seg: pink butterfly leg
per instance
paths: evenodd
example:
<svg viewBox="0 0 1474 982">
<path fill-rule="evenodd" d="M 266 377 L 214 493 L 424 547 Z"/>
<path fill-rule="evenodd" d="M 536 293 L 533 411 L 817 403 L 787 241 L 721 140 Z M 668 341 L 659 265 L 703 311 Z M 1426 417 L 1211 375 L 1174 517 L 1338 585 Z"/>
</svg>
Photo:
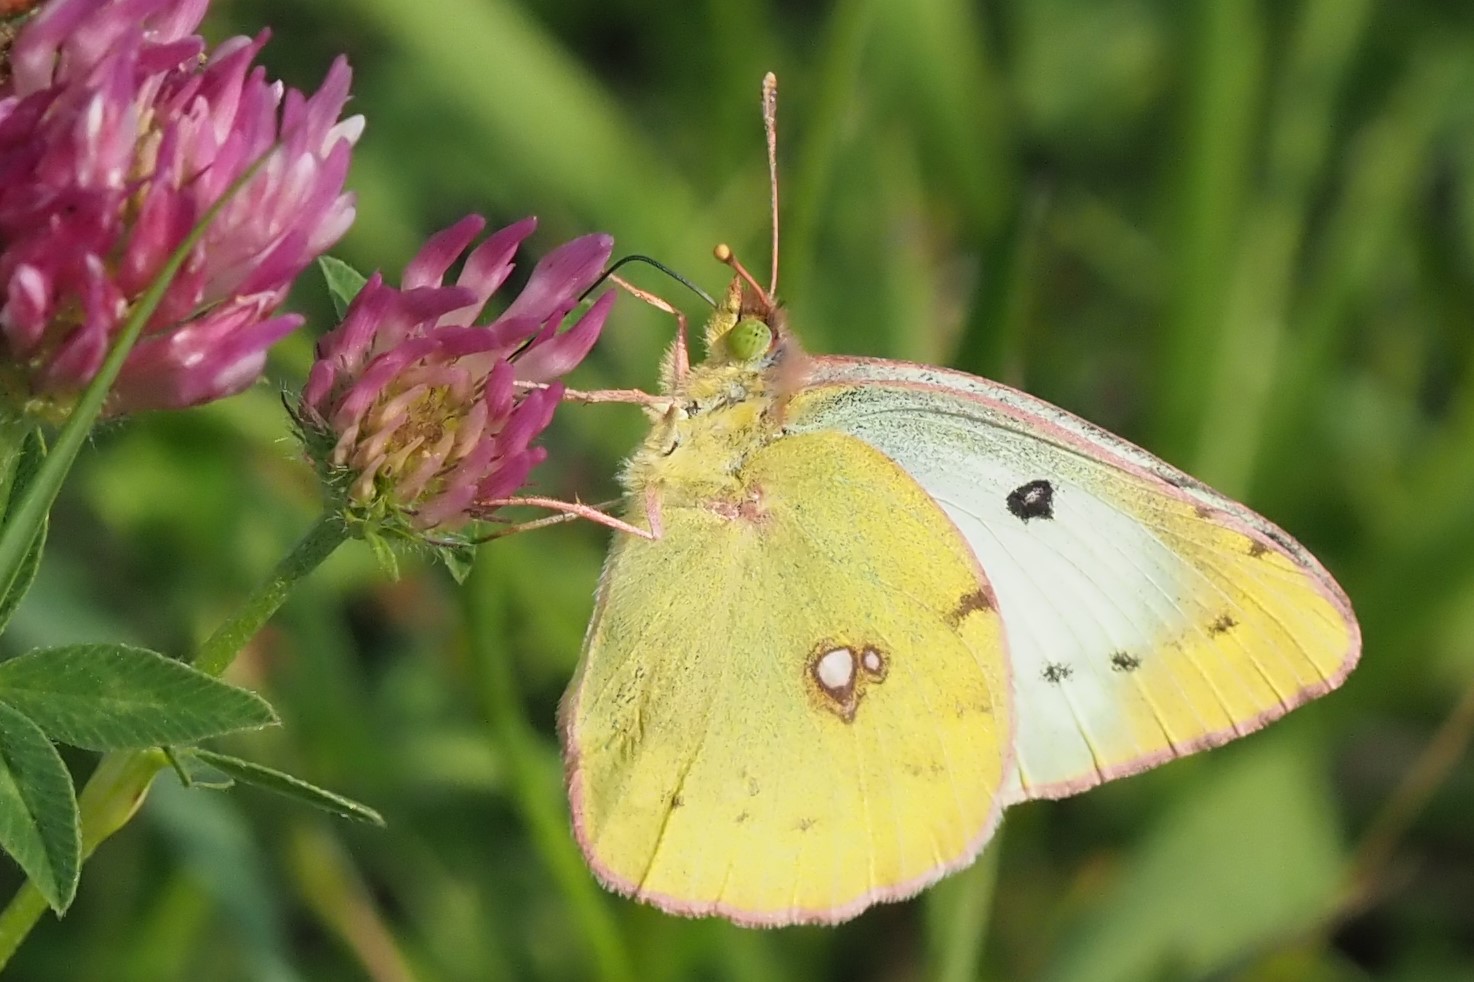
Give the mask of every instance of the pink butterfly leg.
<svg viewBox="0 0 1474 982">
<path fill-rule="evenodd" d="M 673 400 L 666 396 L 657 396 L 638 389 L 617 389 L 581 390 L 564 388 L 562 397 L 564 401 L 583 403 L 625 403 L 642 405 L 663 413 L 669 410 Z M 549 388 L 548 383 L 516 382 L 517 388 L 529 391 Z"/>
<path fill-rule="evenodd" d="M 480 542 L 520 532 L 582 518 L 608 527 L 644 538 L 653 540 L 661 537 L 658 510 L 651 515 L 651 528 L 647 530 L 626 522 L 601 510 L 599 506 L 592 506 L 577 502 L 566 502 L 559 499 L 533 496 L 520 496 L 500 499 L 493 499 L 477 503 L 479 509 L 484 509 L 487 513 L 503 507 L 516 506 L 545 508 L 558 513 L 544 518 L 510 526 L 474 541 Z"/>
<path fill-rule="evenodd" d="M 677 322 L 677 332 L 673 355 L 673 365 L 674 379 L 677 384 L 683 380 L 690 367 L 687 336 L 688 332 L 687 320 L 684 314 L 662 298 L 636 287 L 617 275 L 610 275 L 610 280 L 633 296 L 654 307 L 673 316 Z"/>
</svg>

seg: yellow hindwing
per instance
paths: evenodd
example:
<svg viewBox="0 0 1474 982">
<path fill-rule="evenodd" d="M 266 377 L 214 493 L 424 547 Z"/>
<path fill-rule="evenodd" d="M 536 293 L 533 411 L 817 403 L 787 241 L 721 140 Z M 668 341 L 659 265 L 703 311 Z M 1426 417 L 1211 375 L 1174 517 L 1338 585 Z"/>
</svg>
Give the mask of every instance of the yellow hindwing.
<svg viewBox="0 0 1474 982">
<path fill-rule="evenodd" d="M 707 502 L 668 495 L 660 540 L 621 537 L 610 558 L 581 668 L 563 708 L 575 826 L 590 863 L 608 885 L 681 914 L 719 913 L 753 925 L 842 920 L 875 901 L 905 896 L 973 858 L 996 824 L 1011 763 L 1013 713 L 1001 623 L 990 592 L 965 541 L 935 502 L 892 461 L 856 438 L 833 432 L 783 437 L 753 452 L 736 472 L 732 493 Z"/>
</svg>

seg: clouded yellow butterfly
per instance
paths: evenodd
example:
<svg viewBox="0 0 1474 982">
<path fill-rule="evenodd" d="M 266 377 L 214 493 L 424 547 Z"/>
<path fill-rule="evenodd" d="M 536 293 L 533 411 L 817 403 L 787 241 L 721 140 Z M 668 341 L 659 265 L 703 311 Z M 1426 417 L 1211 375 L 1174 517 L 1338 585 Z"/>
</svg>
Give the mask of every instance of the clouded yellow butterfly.
<svg viewBox="0 0 1474 982">
<path fill-rule="evenodd" d="M 903 362 L 805 355 L 777 304 L 732 261 L 739 274 L 706 328 L 707 360 L 688 368 L 682 342 L 667 362 L 653 429 L 624 471 L 628 521 L 656 533 L 651 540 L 616 532 L 578 672 L 561 708 L 575 833 L 597 876 L 610 887 L 679 914 L 718 914 L 751 925 L 844 921 L 875 902 L 902 898 L 974 859 L 1009 803 L 1065 795 L 1240 736 L 1339 684 L 1357 660 L 1361 638 L 1347 599 L 1329 574 L 1303 547 L 1264 518 L 1125 441 L 1034 397 L 979 377 Z M 772 163 L 772 76 L 764 88 Z"/>
</svg>

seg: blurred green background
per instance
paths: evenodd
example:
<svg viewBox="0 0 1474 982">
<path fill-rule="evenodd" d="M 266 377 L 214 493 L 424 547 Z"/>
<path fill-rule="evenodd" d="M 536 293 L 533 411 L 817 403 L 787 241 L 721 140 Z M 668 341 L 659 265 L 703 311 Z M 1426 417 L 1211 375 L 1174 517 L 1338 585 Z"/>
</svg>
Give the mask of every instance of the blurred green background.
<svg viewBox="0 0 1474 982">
<path fill-rule="evenodd" d="M 388 831 L 350 826 L 250 791 L 186 791 L 166 774 L 136 821 L 88 863 L 72 913 L 43 922 L 12 967 L 14 978 L 50 980 L 941 979 L 1474 979 L 1474 768 L 1460 743 L 1474 719 L 1474 6 L 1436 0 L 1029 0 L 836 3 L 428 0 L 216 1 L 211 38 L 274 28 L 264 61 L 291 84 L 316 85 L 335 52 L 348 51 L 367 128 L 354 168 L 361 217 L 337 254 L 395 277 L 426 234 L 475 209 L 500 222 L 537 212 L 536 252 L 591 229 L 614 232 L 619 249 L 657 256 L 715 292 L 726 282 L 709 249 L 725 239 L 758 270 L 767 268 L 767 188 L 757 89 L 765 69 L 780 75 L 784 297 L 809 348 L 947 363 L 1027 388 L 1131 438 L 1259 509 L 1305 542 L 1341 580 L 1363 619 L 1365 660 L 1343 689 L 1247 740 L 1069 800 L 1016 807 L 978 865 L 912 902 L 876 908 L 840 929 L 739 930 L 721 922 L 675 920 L 600 891 L 570 841 L 554 732 L 555 705 L 574 667 L 606 540 L 603 529 L 568 525 L 488 545 L 467 588 L 412 560 L 394 583 L 353 543 L 314 576 L 238 663 L 232 677 L 267 692 L 287 725 L 228 747 L 367 801 L 387 815 Z M 307 526 L 318 507 L 312 476 L 292 445 L 278 390 L 301 382 L 330 308 L 311 277 L 295 299 L 313 323 L 275 353 L 272 382 L 215 407 L 109 425 L 83 456 L 58 510 L 42 576 L 6 635 L 8 651 L 83 639 L 132 640 L 181 653 L 206 634 Z M 614 496 L 613 473 L 643 429 L 637 410 L 570 406 L 550 432 L 541 490 L 596 501 Z M 623 299 L 577 385 L 651 386 L 670 320 Z M 701 303 L 648 269 L 632 278 L 702 316 Z"/>
</svg>

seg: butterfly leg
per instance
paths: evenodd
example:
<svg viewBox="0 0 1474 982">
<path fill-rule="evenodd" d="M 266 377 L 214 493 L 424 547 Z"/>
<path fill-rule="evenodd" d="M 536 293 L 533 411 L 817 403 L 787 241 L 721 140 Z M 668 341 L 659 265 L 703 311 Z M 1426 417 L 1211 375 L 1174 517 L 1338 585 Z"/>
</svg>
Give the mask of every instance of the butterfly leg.
<svg viewBox="0 0 1474 982">
<path fill-rule="evenodd" d="M 677 322 L 677 332 L 671 356 L 671 363 L 674 380 L 678 385 L 690 369 L 689 350 L 687 338 L 688 330 L 687 320 L 684 314 L 662 298 L 636 287 L 620 277 L 611 274 L 610 279 L 633 296 L 652 306 L 673 316 Z"/>
<path fill-rule="evenodd" d="M 638 389 L 577 390 L 564 388 L 562 396 L 563 401 L 583 403 L 627 403 L 640 405 L 651 409 L 662 415 L 669 411 L 673 401 L 668 397 L 655 395 Z M 528 391 L 548 388 L 548 383 L 517 382 L 516 387 Z"/>
<path fill-rule="evenodd" d="M 566 401 L 586 403 L 602 403 L 617 402 L 632 403 L 649 407 L 663 413 L 667 410 L 671 402 L 669 397 L 653 395 L 638 389 L 625 389 L 583 390 L 565 389 L 563 397 Z"/>
<path fill-rule="evenodd" d="M 647 520 L 650 527 L 650 539 L 658 540 L 663 537 L 663 526 L 660 497 L 657 489 L 653 486 L 647 486 L 645 492 L 645 500 Z"/>
<path fill-rule="evenodd" d="M 430 544 L 442 546 L 477 545 L 519 533 L 578 520 L 583 516 L 564 511 L 538 519 L 514 523 L 505 523 L 503 528 L 466 540 L 458 541 L 430 539 Z M 603 510 L 616 504 L 617 500 L 604 503 L 593 507 Z M 488 516 L 483 521 L 503 522 L 502 519 Z"/>
<path fill-rule="evenodd" d="M 581 518 L 646 539 L 657 539 L 661 534 L 653 521 L 651 529 L 643 529 L 600 510 L 602 506 L 592 506 L 577 502 L 566 502 L 558 499 L 530 496 L 523 496 L 489 500 L 477 502 L 477 508 L 487 513 L 503 507 L 516 506 L 545 508 L 558 513 L 542 519 L 510 526 L 473 541 L 477 543 L 519 532 Z"/>
</svg>

